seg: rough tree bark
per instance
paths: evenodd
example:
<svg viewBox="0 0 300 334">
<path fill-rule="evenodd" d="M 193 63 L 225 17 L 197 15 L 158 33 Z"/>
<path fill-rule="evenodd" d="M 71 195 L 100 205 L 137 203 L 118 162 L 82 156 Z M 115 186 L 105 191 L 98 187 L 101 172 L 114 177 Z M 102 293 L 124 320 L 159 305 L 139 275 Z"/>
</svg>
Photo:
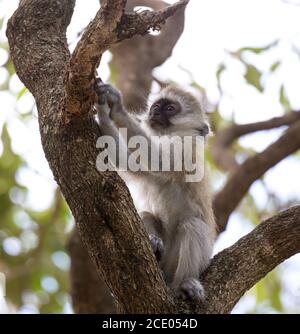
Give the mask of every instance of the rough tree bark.
<svg viewBox="0 0 300 334">
<path fill-rule="evenodd" d="M 116 298 L 120 312 L 135 313 L 162 313 L 177 312 L 220 313 L 229 312 L 243 293 L 277 265 L 290 256 L 300 251 L 300 207 L 294 207 L 265 222 L 230 248 L 217 255 L 201 279 L 207 291 L 207 303 L 200 305 L 178 302 L 166 286 L 161 276 L 151 249 L 146 233 L 134 207 L 129 193 L 124 183 L 115 172 L 98 173 L 95 164 L 97 153 L 95 143 L 100 134 L 97 124 L 89 112 L 95 97 L 93 91 L 95 69 L 103 52 L 113 44 L 136 34 L 144 34 L 152 27 L 158 29 L 165 19 L 184 7 L 188 1 L 180 1 L 176 4 L 156 12 L 125 13 L 126 0 L 103 1 L 102 6 L 85 32 L 72 56 L 69 52 L 65 33 L 73 12 L 75 0 L 22 0 L 17 10 L 9 21 L 7 31 L 12 58 L 18 75 L 34 96 L 38 108 L 41 137 L 45 154 L 55 178 L 74 216 L 78 232 L 94 264 Z"/>
<path fill-rule="evenodd" d="M 125 40 L 109 48 L 113 55 L 111 65 L 116 73 L 116 84 L 123 94 L 125 106 L 131 111 L 138 112 L 143 109 L 146 100 L 150 90 L 153 79 L 152 72 L 155 67 L 165 62 L 171 54 L 174 47 L 183 32 L 184 24 L 184 9 L 180 9 L 174 16 L 170 18 L 162 28 L 158 36 L 147 35 L 143 36 L 135 36 L 129 40 Z M 72 266 L 78 270 L 71 271 L 71 292 L 74 309 L 80 313 L 108 313 L 113 312 L 115 304 L 113 299 L 106 285 L 103 281 L 99 281 L 99 276 L 96 271 L 88 270 L 89 276 L 80 274 L 91 267 L 85 268 L 85 259 L 87 255 L 85 250 L 78 241 L 76 232 L 70 236 L 70 244 L 74 243 L 78 246 L 69 248 Z M 136 5 L 140 5 L 149 7 L 155 10 L 160 10 L 168 6 L 165 2 L 158 0 L 127 0 L 126 11 L 132 11 Z M 91 290 L 94 288 L 97 294 L 79 294 L 78 291 L 84 291 L 87 286 L 91 286 Z M 105 300 L 105 304 L 99 303 L 101 299 L 98 294 L 104 296 Z M 98 281 L 97 287 L 90 283 Z M 75 275 L 80 277 L 74 279 Z"/>
<path fill-rule="evenodd" d="M 74 312 L 77 314 L 109 314 L 117 312 L 115 302 L 110 292 L 102 278 L 98 273 L 94 265 L 89 257 L 88 253 L 79 236 L 76 230 L 74 230 L 71 235 L 67 245 L 67 249 L 71 259 L 70 277 L 71 289 L 71 295 Z"/>
</svg>

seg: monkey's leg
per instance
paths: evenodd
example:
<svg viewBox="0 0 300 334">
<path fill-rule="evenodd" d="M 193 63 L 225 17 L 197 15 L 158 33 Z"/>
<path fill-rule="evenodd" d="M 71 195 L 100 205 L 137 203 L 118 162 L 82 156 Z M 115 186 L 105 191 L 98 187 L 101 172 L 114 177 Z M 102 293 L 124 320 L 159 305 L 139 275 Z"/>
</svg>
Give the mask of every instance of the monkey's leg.
<svg viewBox="0 0 300 334">
<path fill-rule="evenodd" d="M 158 262 L 160 261 L 165 251 L 165 249 L 163 241 L 161 238 L 163 230 L 162 224 L 160 220 L 155 217 L 154 215 L 149 212 L 145 211 L 139 213 L 140 216 L 149 235 L 150 242 L 154 253 Z"/>
<path fill-rule="evenodd" d="M 203 288 L 199 280 L 200 273 L 205 270 L 209 263 L 212 252 L 213 244 L 213 234 L 208 227 L 199 217 L 194 217 L 180 224 L 175 233 L 174 247 L 171 250 L 169 256 L 178 260 L 176 269 L 171 286 L 176 292 L 178 296 L 184 299 L 188 298 L 193 300 L 204 301 L 205 297 Z"/>
</svg>

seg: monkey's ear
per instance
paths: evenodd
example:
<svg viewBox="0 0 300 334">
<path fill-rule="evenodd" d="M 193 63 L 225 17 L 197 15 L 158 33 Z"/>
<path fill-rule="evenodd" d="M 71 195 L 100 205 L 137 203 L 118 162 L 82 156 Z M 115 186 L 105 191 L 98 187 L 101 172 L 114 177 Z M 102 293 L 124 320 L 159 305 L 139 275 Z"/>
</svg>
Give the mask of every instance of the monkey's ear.
<svg viewBox="0 0 300 334">
<path fill-rule="evenodd" d="M 210 128 L 208 124 L 206 123 L 204 123 L 200 126 L 202 127 L 197 128 L 198 131 L 200 136 L 206 137 L 210 132 Z"/>
</svg>

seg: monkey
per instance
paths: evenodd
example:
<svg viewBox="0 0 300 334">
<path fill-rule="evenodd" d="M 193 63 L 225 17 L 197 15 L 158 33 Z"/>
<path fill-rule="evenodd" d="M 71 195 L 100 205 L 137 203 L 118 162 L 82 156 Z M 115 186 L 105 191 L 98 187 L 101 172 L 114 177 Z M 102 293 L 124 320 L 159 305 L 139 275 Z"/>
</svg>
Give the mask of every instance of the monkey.
<svg viewBox="0 0 300 334">
<path fill-rule="evenodd" d="M 174 291 L 179 298 L 205 302 L 205 292 L 199 279 L 200 275 L 208 266 L 213 249 L 216 232 L 216 228 L 208 182 L 206 171 L 199 182 L 185 182 L 184 178 L 186 171 L 175 171 L 172 165 L 170 171 L 161 171 L 161 160 L 165 152 L 154 145 L 158 153 L 159 159 L 159 170 L 154 172 L 150 170 L 133 172 L 128 171 L 119 173 L 129 187 L 134 203 L 148 234 L 152 248 L 162 272 L 167 285 Z M 127 112 L 123 104 L 121 93 L 110 84 L 103 84 L 101 80 L 97 80 L 95 87 L 97 102 L 95 106 L 102 135 L 112 136 L 118 142 L 118 129 L 127 128 L 127 139 L 138 135 L 146 138 L 147 145 L 151 145 L 150 137 L 155 135 L 158 139 L 190 136 L 193 140 L 199 136 L 205 139 L 209 134 L 210 130 L 209 125 L 201 106 L 197 99 L 190 93 L 175 85 L 170 85 L 164 88 L 148 110 L 142 111 L 140 119 Z M 116 149 L 127 153 L 131 150 L 126 142 Z M 196 149 L 192 145 L 192 150 Z"/>
</svg>

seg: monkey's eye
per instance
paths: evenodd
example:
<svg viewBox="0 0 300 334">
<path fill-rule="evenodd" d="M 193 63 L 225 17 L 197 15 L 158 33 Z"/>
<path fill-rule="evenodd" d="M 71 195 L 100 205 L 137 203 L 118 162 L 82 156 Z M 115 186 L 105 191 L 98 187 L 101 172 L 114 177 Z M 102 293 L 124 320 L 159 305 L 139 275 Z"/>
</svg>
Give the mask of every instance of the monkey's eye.
<svg viewBox="0 0 300 334">
<path fill-rule="evenodd" d="M 170 106 L 167 106 L 167 111 L 174 111 L 175 109 L 176 108 L 172 105 L 168 105 Z"/>
</svg>

